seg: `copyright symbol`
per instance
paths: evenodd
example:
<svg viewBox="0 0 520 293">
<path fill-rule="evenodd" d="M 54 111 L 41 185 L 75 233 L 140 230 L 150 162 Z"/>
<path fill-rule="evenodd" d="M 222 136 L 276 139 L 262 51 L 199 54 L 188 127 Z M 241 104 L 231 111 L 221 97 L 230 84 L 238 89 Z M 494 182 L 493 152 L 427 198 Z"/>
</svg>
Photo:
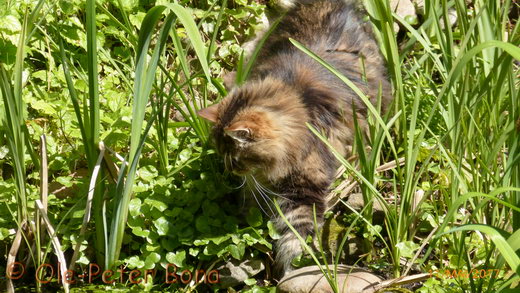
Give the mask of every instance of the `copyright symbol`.
<svg viewBox="0 0 520 293">
<path fill-rule="evenodd" d="M 10 280 L 15 280 L 19 279 L 23 276 L 25 272 L 25 268 L 23 264 L 19 262 L 15 262 L 10 264 L 7 270 L 7 278 L 12 279 Z"/>
</svg>

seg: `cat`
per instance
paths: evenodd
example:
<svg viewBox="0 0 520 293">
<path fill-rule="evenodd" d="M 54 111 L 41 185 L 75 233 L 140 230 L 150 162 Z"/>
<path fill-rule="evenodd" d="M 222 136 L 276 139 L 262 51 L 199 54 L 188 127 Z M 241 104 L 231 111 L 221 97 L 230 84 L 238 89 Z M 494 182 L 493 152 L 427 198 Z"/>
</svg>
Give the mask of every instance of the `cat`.
<svg viewBox="0 0 520 293">
<path fill-rule="evenodd" d="M 218 152 L 224 157 L 225 167 L 250 182 L 254 192 L 261 196 L 268 203 L 273 203 L 271 197 L 275 198 L 288 221 L 304 239 L 310 235 L 314 237 L 313 210 L 315 206 L 318 223 L 322 222 L 326 204 L 325 200 L 339 164 L 330 149 L 308 129 L 306 122 L 324 133 L 334 148 L 343 155 L 347 155 L 347 147 L 353 144 L 356 116 L 359 127 L 366 128 L 367 107 L 354 91 L 329 71 L 290 43 L 289 38 L 297 40 L 347 77 L 363 91 L 375 106 L 379 102 L 383 112 L 391 101 L 391 87 L 387 75 L 386 65 L 368 24 L 363 22 L 358 3 L 353 1 L 331 0 L 305 0 L 292 5 L 262 47 L 248 80 L 242 86 L 235 86 L 221 102 L 200 110 L 197 115 L 213 123 L 212 136 Z M 281 237 L 275 244 L 275 276 L 281 277 L 294 269 L 291 264 L 294 258 L 302 253 L 302 247 L 298 239 L 279 216 L 273 216 L 272 220 Z"/>
</svg>

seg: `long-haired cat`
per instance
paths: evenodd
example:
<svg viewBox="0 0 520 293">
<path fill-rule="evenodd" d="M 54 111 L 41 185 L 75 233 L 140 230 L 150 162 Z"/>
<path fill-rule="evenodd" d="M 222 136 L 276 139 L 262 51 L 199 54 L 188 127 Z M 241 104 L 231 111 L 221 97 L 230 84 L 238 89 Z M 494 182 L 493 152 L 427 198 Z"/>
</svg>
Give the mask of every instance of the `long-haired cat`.
<svg viewBox="0 0 520 293">
<path fill-rule="evenodd" d="M 325 199 L 329 191 L 338 163 L 329 148 L 307 128 L 306 122 L 323 132 L 334 147 L 345 155 L 346 149 L 353 141 L 356 116 L 360 127 L 366 127 L 367 107 L 355 93 L 337 77 L 290 43 L 289 38 L 297 40 L 345 75 L 370 97 L 370 101 L 375 105 L 379 96 L 383 110 L 391 100 L 391 88 L 387 78 L 385 65 L 375 41 L 367 24 L 363 22 L 356 3 L 339 0 L 306 0 L 295 4 L 287 13 L 262 47 L 249 79 L 244 85 L 236 87 L 219 103 L 199 111 L 200 116 L 214 123 L 212 134 L 218 151 L 224 158 L 226 168 L 252 182 L 257 194 L 270 201 L 266 196 L 275 196 L 285 216 L 302 237 L 313 235 L 313 205 L 320 223 L 326 206 Z M 275 248 L 275 271 L 279 277 L 292 270 L 291 261 L 303 251 L 298 240 L 279 216 L 273 216 L 273 222 L 282 236 L 277 242 Z"/>
</svg>

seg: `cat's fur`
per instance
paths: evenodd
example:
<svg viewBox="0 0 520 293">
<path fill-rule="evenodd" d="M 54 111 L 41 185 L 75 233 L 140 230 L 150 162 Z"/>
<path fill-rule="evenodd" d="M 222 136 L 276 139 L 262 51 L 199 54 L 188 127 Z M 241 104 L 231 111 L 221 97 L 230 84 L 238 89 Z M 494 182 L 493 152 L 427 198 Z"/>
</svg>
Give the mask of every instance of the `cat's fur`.
<svg viewBox="0 0 520 293">
<path fill-rule="evenodd" d="M 326 205 L 325 199 L 329 191 L 338 163 L 331 152 L 307 127 L 306 122 L 324 132 L 336 150 L 345 154 L 347 146 L 353 142 L 354 132 L 354 111 L 361 128 L 366 126 L 367 107 L 353 91 L 329 71 L 292 45 L 288 38 L 297 40 L 345 75 L 370 97 L 371 102 L 375 105 L 380 92 L 383 110 L 391 100 L 391 88 L 386 76 L 385 64 L 368 26 L 362 20 L 355 3 L 338 0 L 306 0 L 293 6 L 268 39 L 261 50 L 250 78 L 244 85 L 234 88 L 222 102 L 200 111 L 198 115 L 214 122 L 213 135 L 218 152 L 224 156 L 226 167 L 234 172 L 262 185 L 255 192 L 261 195 L 277 194 L 276 198 L 285 216 L 302 236 L 313 235 L 313 204 L 316 208 L 318 221 L 321 221 Z M 292 269 L 291 260 L 303 252 L 298 240 L 279 217 L 274 217 L 274 222 L 282 237 L 277 242 L 275 249 L 275 267 L 279 277 Z"/>
</svg>

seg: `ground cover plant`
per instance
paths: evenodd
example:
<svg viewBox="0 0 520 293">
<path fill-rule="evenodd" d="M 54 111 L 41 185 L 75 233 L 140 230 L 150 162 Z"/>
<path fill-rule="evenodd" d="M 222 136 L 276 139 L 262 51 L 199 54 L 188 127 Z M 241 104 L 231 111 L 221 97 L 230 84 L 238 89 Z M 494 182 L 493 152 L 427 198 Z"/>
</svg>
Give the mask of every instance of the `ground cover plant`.
<svg viewBox="0 0 520 293">
<path fill-rule="evenodd" d="M 249 64 L 241 46 L 258 31 L 275 1 L 124 1 L 57 1 L 15 0 L 0 2 L 0 242 L 2 250 L 0 258 L 0 288 L 50 290 L 106 289 L 183 291 L 236 290 L 255 292 L 275 291 L 270 271 L 273 241 L 278 237 L 266 215 L 256 208 L 244 205 L 238 191 L 242 181 L 226 173 L 208 138 L 210 126 L 196 116 L 196 110 L 216 102 L 227 94 L 222 80 L 225 73 L 239 67 L 239 80 L 247 74 Z M 390 283 L 386 286 L 422 292 L 512 292 L 519 287 L 520 260 L 518 252 L 520 240 L 520 121 L 518 4 L 514 1 L 423 0 L 418 20 L 403 19 L 391 11 L 388 1 L 367 0 L 363 1 L 389 68 L 389 75 L 396 93 L 391 112 L 382 117 L 372 107 L 368 139 L 358 132 L 351 159 L 338 158 L 344 167 L 330 195 L 335 204 L 326 217 L 336 236 L 320 237 L 323 248 L 295 260 L 295 266 L 329 262 L 344 262 L 364 267 L 387 279 L 416 275 L 415 281 L 407 284 Z M 211 270 L 225 271 L 224 264 L 254 263 L 262 269 L 237 283 L 212 279 Z M 98 267 L 102 270 L 114 269 L 113 284 L 107 284 L 100 274 L 92 280 L 78 275 Z M 57 265 L 75 272 L 75 283 L 63 282 L 65 275 L 58 276 Z M 359 193 L 364 201 L 363 209 L 355 209 L 347 197 Z M 130 270 L 138 269 L 142 275 L 130 279 Z M 451 26 L 449 13 L 457 14 L 457 23 Z M 196 283 L 196 272 L 205 277 L 207 282 Z M 323 270 L 333 285 L 334 271 Z M 144 279 L 145 275 L 155 269 L 158 276 Z M 294 39 L 295 46 L 315 57 Z M 399 33 L 394 32 L 394 21 L 401 27 Z"/>
</svg>

